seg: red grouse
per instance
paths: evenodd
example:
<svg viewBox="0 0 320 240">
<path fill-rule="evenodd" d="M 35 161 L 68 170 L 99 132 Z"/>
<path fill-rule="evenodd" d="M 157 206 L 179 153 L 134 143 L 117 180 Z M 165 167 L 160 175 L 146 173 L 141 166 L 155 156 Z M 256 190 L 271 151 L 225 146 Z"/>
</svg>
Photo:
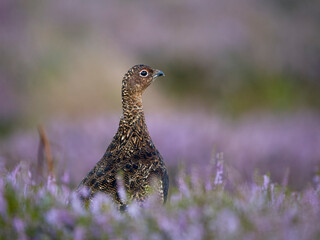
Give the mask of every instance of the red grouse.
<svg viewBox="0 0 320 240">
<path fill-rule="evenodd" d="M 156 193 L 164 204 L 168 194 L 169 180 L 167 170 L 162 157 L 152 141 L 147 128 L 142 103 L 142 95 L 144 91 L 152 82 L 157 77 L 164 76 L 163 72 L 145 65 L 136 65 L 129 69 L 123 78 L 122 83 L 122 102 L 123 114 L 120 120 L 118 129 L 113 139 L 102 158 L 87 175 L 79 185 L 78 190 L 86 186 L 89 190 L 89 195 L 83 199 L 87 201 L 93 197 L 98 192 L 107 193 L 122 210 L 127 204 L 120 198 L 118 189 L 121 184 L 117 181 L 119 174 L 123 179 L 123 183 L 126 193 L 130 200 L 135 200 L 139 202 L 143 202 L 151 191 Z"/>
</svg>

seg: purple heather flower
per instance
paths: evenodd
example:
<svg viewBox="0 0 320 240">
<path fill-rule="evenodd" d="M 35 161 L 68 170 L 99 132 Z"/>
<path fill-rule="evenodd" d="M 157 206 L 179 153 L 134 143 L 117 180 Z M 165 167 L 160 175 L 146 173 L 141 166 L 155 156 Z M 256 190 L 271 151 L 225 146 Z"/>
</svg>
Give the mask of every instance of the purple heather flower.
<svg viewBox="0 0 320 240">
<path fill-rule="evenodd" d="M 202 189 L 202 184 L 203 176 L 199 173 L 201 172 L 198 168 L 197 166 L 191 168 L 191 177 L 192 189 L 200 194 L 200 193 Z"/>
<path fill-rule="evenodd" d="M 25 234 L 25 224 L 22 219 L 18 218 L 14 218 L 13 221 L 13 225 L 18 234 L 18 240 L 26 240 L 27 238 L 27 236 Z"/>
<path fill-rule="evenodd" d="M 124 185 L 123 178 L 121 174 L 118 174 L 116 177 L 117 181 L 118 191 L 119 196 L 122 202 L 125 203 L 127 200 L 127 195 Z"/>
<path fill-rule="evenodd" d="M 90 197 L 90 188 L 86 186 L 81 186 L 77 191 L 78 196 L 84 199 L 86 199 Z"/>
<path fill-rule="evenodd" d="M 77 192 L 72 192 L 70 196 L 70 202 L 72 210 L 78 215 L 84 215 L 86 212 L 81 201 Z"/>
<path fill-rule="evenodd" d="M 7 177 L 7 181 L 11 183 L 14 186 L 16 186 L 17 182 L 17 177 L 19 172 L 21 168 L 21 163 L 19 163 L 14 169 L 13 171 L 9 173 Z"/>
<path fill-rule="evenodd" d="M 173 194 L 170 196 L 169 200 L 171 204 L 175 204 L 180 201 L 182 200 L 182 194 L 180 191 L 179 193 Z"/>
<path fill-rule="evenodd" d="M 178 187 L 180 192 L 187 197 L 190 197 L 190 193 L 189 188 L 186 182 L 185 181 L 186 177 L 184 172 L 181 171 L 179 174 L 178 179 Z"/>
<path fill-rule="evenodd" d="M 280 209 L 281 207 L 284 203 L 286 197 L 284 193 L 280 192 L 280 194 L 279 192 L 274 202 L 273 203 L 275 209 Z"/>
<path fill-rule="evenodd" d="M 104 193 L 97 192 L 91 201 L 90 206 L 90 210 L 94 215 L 98 216 L 102 214 L 103 214 L 103 210 L 107 208 L 113 208 L 114 206 L 113 202 L 112 201 L 109 196 Z"/>
<path fill-rule="evenodd" d="M 186 229 L 188 230 L 184 233 L 183 231 L 182 234 L 183 239 L 190 240 L 199 239 L 203 239 L 204 232 L 204 228 L 202 224 L 199 222 L 200 223 L 193 224 Z"/>
<path fill-rule="evenodd" d="M 271 184 L 270 185 L 271 201 L 273 205 L 275 202 L 275 195 L 274 188 L 274 184 L 273 183 Z"/>
<path fill-rule="evenodd" d="M 158 225 L 160 229 L 168 234 L 171 238 L 172 239 L 183 239 L 181 238 L 182 232 L 184 232 L 186 230 L 185 228 L 181 229 L 181 223 L 176 221 L 181 219 L 181 217 L 175 216 L 175 218 L 161 214 L 163 215 L 160 215 L 156 218 Z M 183 221 L 185 221 L 185 219 L 183 216 Z"/>
<path fill-rule="evenodd" d="M 74 234 L 73 239 L 76 240 L 82 240 L 86 239 L 85 234 L 85 228 L 81 227 L 76 227 L 74 231 Z"/>
<path fill-rule="evenodd" d="M 75 218 L 68 210 L 62 209 L 57 209 L 53 208 L 46 214 L 45 218 L 47 222 L 51 225 L 55 226 L 59 228 L 68 227 L 73 227 L 75 223 Z"/>
<path fill-rule="evenodd" d="M 316 191 L 320 192 L 320 175 L 318 174 L 314 176 L 312 180 L 313 185 Z"/>
<path fill-rule="evenodd" d="M 134 201 L 132 203 L 128 205 L 127 210 L 128 214 L 132 217 L 136 219 L 139 219 L 137 218 L 141 217 L 141 208 L 138 202 Z"/>
<path fill-rule="evenodd" d="M 214 182 L 214 185 L 219 185 L 223 184 L 223 180 L 224 166 L 223 157 L 223 153 L 219 153 L 218 155 L 217 153 L 217 159 L 216 170 L 216 174 Z"/>
<path fill-rule="evenodd" d="M 316 191 L 312 189 L 309 189 L 305 191 L 302 198 L 302 201 L 311 206 L 312 210 L 315 213 L 320 213 L 320 198 Z"/>
<path fill-rule="evenodd" d="M 48 177 L 47 184 L 47 190 L 53 195 L 57 197 L 57 193 L 58 189 L 56 182 L 56 180 L 53 176 L 49 175 Z"/>
<path fill-rule="evenodd" d="M 7 210 L 7 203 L 3 195 L 4 195 L 4 190 L 5 184 L 3 179 L 1 177 L 0 179 L 0 214 L 4 217 L 6 216 Z"/>
<path fill-rule="evenodd" d="M 267 191 L 269 187 L 270 179 L 271 178 L 267 175 L 263 175 L 263 190 Z"/>
<path fill-rule="evenodd" d="M 69 171 L 65 171 L 62 176 L 61 179 L 61 181 L 65 184 L 69 184 L 70 182 L 70 176 Z"/>
</svg>

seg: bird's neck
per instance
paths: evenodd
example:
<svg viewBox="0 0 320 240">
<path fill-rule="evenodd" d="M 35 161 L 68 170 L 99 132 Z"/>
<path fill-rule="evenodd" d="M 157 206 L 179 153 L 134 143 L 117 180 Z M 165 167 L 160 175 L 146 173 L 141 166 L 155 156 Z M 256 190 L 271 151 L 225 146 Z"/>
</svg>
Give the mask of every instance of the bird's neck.
<svg viewBox="0 0 320 240">
<path fill-rule="evenodd" d="M 123 115 L 123 119 L 129 124 L 138 119 L 138 118 L 144 122 L 145 122 L 144 115 L 143 107 L 142 102 L 142 94 L 130 94 L 126 91 L 122 91 L 122 101 Z"/>
</svg>

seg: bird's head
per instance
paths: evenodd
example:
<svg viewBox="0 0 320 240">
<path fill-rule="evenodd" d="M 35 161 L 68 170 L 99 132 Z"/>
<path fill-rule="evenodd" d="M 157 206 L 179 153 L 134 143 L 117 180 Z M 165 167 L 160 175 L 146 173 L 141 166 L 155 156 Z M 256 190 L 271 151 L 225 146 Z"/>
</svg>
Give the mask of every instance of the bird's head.
<svg viewBox="0 0 320 240">
<path fill-rule="evenodd" d="M 161 71 L 150 67 L 145 65 L 136 65 L 131 68 L 128 71 L 125 75 L 122 82 L 123 90 L 125 90 L 130 94 L 142 94 L 146 88 L 150 85 L 155 78 L 162 76 L 165 74 Z"/>
</svg>

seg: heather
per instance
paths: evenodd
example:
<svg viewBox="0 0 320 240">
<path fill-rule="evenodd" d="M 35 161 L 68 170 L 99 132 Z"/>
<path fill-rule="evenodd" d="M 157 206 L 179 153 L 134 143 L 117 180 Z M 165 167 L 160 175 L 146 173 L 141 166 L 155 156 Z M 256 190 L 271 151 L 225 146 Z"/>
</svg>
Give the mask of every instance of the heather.
<svg viewBox="0 0 320 240">
<path fill-rule="evenodd" d="M 319 227 L 320 139 L 320 63 L 320 1 L 201 0 L 197 1 L 133 1 L 119 0 L 97 1 L 19 1 L 1 0 L 0 5 L 0 239 L 320 239 Z M 150 135 L 168 167 L 170 178 L 170 190 L 167 203 L 163 206 L 155 203 L 152 197 L 141 207 L 133 202 L 125 213 L 120 213 L 105 195 L 98 195 L 88 209 L 82 207 L 74 191 L 82 178 L 102 156 L 116 131 L 121 113 L 121 78 L 128 68 L 140 62 L 162 70 L 166 76 L 152 84 L 144 94 L 143 103 Z M 47 141 L 40 140 L 38 126 L 46 131 Z M 51 159 L 54 172 L 50 170 Z"/>
<path fill-rule="evenodd" d="M 136 2 L 114 0 L 91 2 L 42 1 L 14 1 L 2 0 L 0 5 L 0 135 L 10 134 L 17 126 L 24 126 L 56 115 L 85 116 L 95 113 L 104 114 L 121 106 L 119 97 L 122 74 L 132 65 L 142 63 L 156 67 L 164 71 L 166 77 L 149 89 L 149 98 L 145 103 L 157 109 L 176 109 L 177 101 L 184 110 L 196 107 L 213 109 L 238 115 L 250 110 L 276 109 L 282 111 L 306 108 L 318 110 L 320 105 L 319 90 L 319 40 L 320 35 L 319 18 L 319 1 L 261 1 L 257 0 L 199 1 L 151 2 L 144 0 Z"/>
<path fill-rule="evenodd" d="M 221 153 L 212 159 L 211 165 L 207 166 L 208 174 L 204 176 L 197 170 L 188 175 L 185 169 L 181 168 L 176 176 L 177 185 L 172 187 L 170 196 L 166 205 L 162 206 L 153 201 L 152 197 L 141 207 L 136 203 L 132 203 L 124 213 L 119 212 L 108 198 L 102 194 L 95 197 L 88 209 L 83 208 L 76 194 L 70 186 L 67 177 L 55 180 L 50 178 L 39 185 L 31 173 L 28 165 L 21 163 L 12 171 L 3 173 L 0 180 L 0 239 L 236 239 L 317 239 L 320 235 L 319 217 L 320 191 L 319 184 L 313 188 L 309 187 L 300 192 L 290 191 L 287 187 L 273 183 L 268 175 L 256 176 L 255 182 L 250 184 L 238 184 L 229 182 Z"/>
<path fill-rule="evenodd" d="M 172 169 L 172 175 L 176 170 L 178 165 L 183 163 L 188 171 L 194 167 L 204 170 L 209 163 L 213 152 L 223 152 L 225 156 L 225 161 L 231 171 L 230 178 L 238 182 L 252 181 L 256 170 L 263 174 L 270 172 L 272 180 L 281 184 L 285 180 L 293 189 L 298 190 L 302 189 L 313 182 L 313 177 L 318 170 L 320 155 L 320 118 L 318 114 L 305 111 L 289 114 L 273 114 L 269 113 L 249 115 L 232 121 L 217 114 L 207 114 L 200 111 L 192 113 L 155 113 L 150 110 L 146 109 L 146 120 L 150 134 L 155 144 L 163 156 L 168 167 Z M 76 185 L 102 156 L 117 129 L 120 116 L 120 115 L 105 115 L 85 118 L 77 120 L 59 119 L 52 120 L 44 126 L 49 139 L 56 171 L 60 178 L 65 170 L 69 174 L 71 183 Z M 6 139 L 1 140 L 0 151 L 3 164 L 11 170 L 21 161 L 26 161 L 32 165 L 34 172 L 37 167 L 39 143 L 39 135 L 36 127 L 28 130 L 20 130 Z"/>
<path fill-rule="evenodd" d="M 49 175 L 45 164 L 40 178 L 37 168 L 44 150 L 36 130 L 18 133 L 2 144 L 0 192 L 0 239 L 176 239 L 316 239 L 320 236 L 319 215 L 320 194 L 318 165 L 319 126 L 318 116 L 308 113 L 292 115 L 288 118 L 271 117 L 260 119 L 247 117 L 241 121 L 234 123 L 200 113 L 191 115 L 166 116 L 166 121 L 160 116 L 147 116 L 150 132 L 163 155 L 169 168 L 170 180 L 170 191 L 167 203 L 163 206 L 154 201 L 152 196 L 142 207 L 133 202 L 124 213 L 119 212 L 110 200 L 103 194 L 97 195 L 87 209 L 83 207 L 76 194 L 75 189 L 80 180 L 101 156 L 117 125 L 118 118 L 103 117 L 74 122 L 58 120 L 48 125 L 45 129 L 51 145 L 56 178 Z M 304 148 L 299 148 L 301 141 L 305 144 Z M 286 163 L 286 155 L 291 160 Z M 273 166 L 272 159 L 278 163 Z M 195 124 L 201 120 L 201 124 Z"/>
</svg>

